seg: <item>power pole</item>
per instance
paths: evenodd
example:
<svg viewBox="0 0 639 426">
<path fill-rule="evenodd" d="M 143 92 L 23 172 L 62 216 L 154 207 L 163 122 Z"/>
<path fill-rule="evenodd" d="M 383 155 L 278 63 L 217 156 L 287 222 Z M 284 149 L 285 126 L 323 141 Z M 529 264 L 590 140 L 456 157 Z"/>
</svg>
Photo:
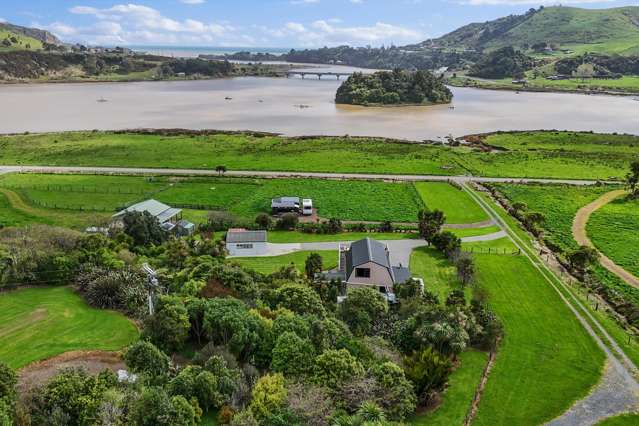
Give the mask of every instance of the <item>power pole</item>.
<svg viewBox="0 0 639 426">
<path fill-rule="evenodd" d="M 156 271 L 151 268 L 147 263 L 143 263 L 142 269 L 147 275 L 148 303 L 149 315 L 154 315 L 155 292 L 159 285 Z"/>
</svg>

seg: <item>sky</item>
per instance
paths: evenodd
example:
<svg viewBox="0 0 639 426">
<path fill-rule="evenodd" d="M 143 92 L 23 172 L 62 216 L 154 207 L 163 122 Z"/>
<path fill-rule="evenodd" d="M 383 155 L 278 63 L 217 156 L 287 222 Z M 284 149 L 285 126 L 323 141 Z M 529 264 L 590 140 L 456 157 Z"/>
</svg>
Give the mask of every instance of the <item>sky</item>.
<svg viewBox="0 0 639 426">
<path fill-rule="evenodd" d="M 124 0 L 0 0 L 0 20 L 49 30 L 67 42 L 77 42 L 93 45 L 110 45 L 252 47 L 308 48 L 346 44 L 357 46 L 403 45 L 437 37 L 471 22 L 480 22 L 515 13 L 521 13 L 532 7 L 556 5 L 558 1 L 536 0 L 152 0 Z M 595 8 L 612 7 L 638 4 L 636 0 L 563 0 L 562 5 Z"/>
</svg>

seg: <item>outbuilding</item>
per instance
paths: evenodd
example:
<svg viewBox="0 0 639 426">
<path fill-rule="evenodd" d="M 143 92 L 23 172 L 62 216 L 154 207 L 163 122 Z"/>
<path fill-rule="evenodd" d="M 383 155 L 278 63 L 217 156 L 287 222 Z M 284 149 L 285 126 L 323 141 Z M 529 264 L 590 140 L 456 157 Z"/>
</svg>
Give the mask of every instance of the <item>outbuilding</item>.
<svg viewBox="0 0 639 426">
<path fill-rule="evenodd" d="M 244 229 L 229 229 L 226 235 L 226 248 L 230 256 L 239 256 L 248 257 L 265 255 L 267 252 L 267 231 L 252 231 Z"/>
</svg>

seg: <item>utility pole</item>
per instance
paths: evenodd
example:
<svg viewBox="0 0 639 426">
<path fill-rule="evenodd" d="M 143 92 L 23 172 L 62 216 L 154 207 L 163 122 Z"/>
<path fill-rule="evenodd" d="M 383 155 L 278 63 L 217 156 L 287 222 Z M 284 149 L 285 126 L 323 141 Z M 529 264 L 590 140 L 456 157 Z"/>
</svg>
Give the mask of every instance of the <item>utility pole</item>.
<svg viewBox="0 0 639 426">
<path fill-rule="evenodd" d="M 153 315 L 154 313 L 155 292 L 159 285 L 157 278 L 157 273 L 145 262 L 142 267 L 143 272 L 147 273 L 147 279 L 148 301 L 149 315 Z"/>
</svg>

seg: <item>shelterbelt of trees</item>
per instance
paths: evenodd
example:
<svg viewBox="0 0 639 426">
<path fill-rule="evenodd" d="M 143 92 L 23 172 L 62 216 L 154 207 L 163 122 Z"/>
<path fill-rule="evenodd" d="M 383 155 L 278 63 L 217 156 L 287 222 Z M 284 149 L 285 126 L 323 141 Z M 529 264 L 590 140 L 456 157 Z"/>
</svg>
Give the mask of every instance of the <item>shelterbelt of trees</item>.
<svg viewBox="0 0 639 426">
<path fill-rule="evenodd" d="M 336 95 L 336 103 L 343 104 L 368 105 L 382 104 L 386 105 L 409 104 L 426 104 L 447 103 L 451 102 L 453 96 L 451 91 L 444 84 L 443 79 L 427 71 L 408 72 L 397 69 L 391 72 L 383 71 L 368 75 L 356 73 L 349 77 L 339 88 Z"/>
</svg>

